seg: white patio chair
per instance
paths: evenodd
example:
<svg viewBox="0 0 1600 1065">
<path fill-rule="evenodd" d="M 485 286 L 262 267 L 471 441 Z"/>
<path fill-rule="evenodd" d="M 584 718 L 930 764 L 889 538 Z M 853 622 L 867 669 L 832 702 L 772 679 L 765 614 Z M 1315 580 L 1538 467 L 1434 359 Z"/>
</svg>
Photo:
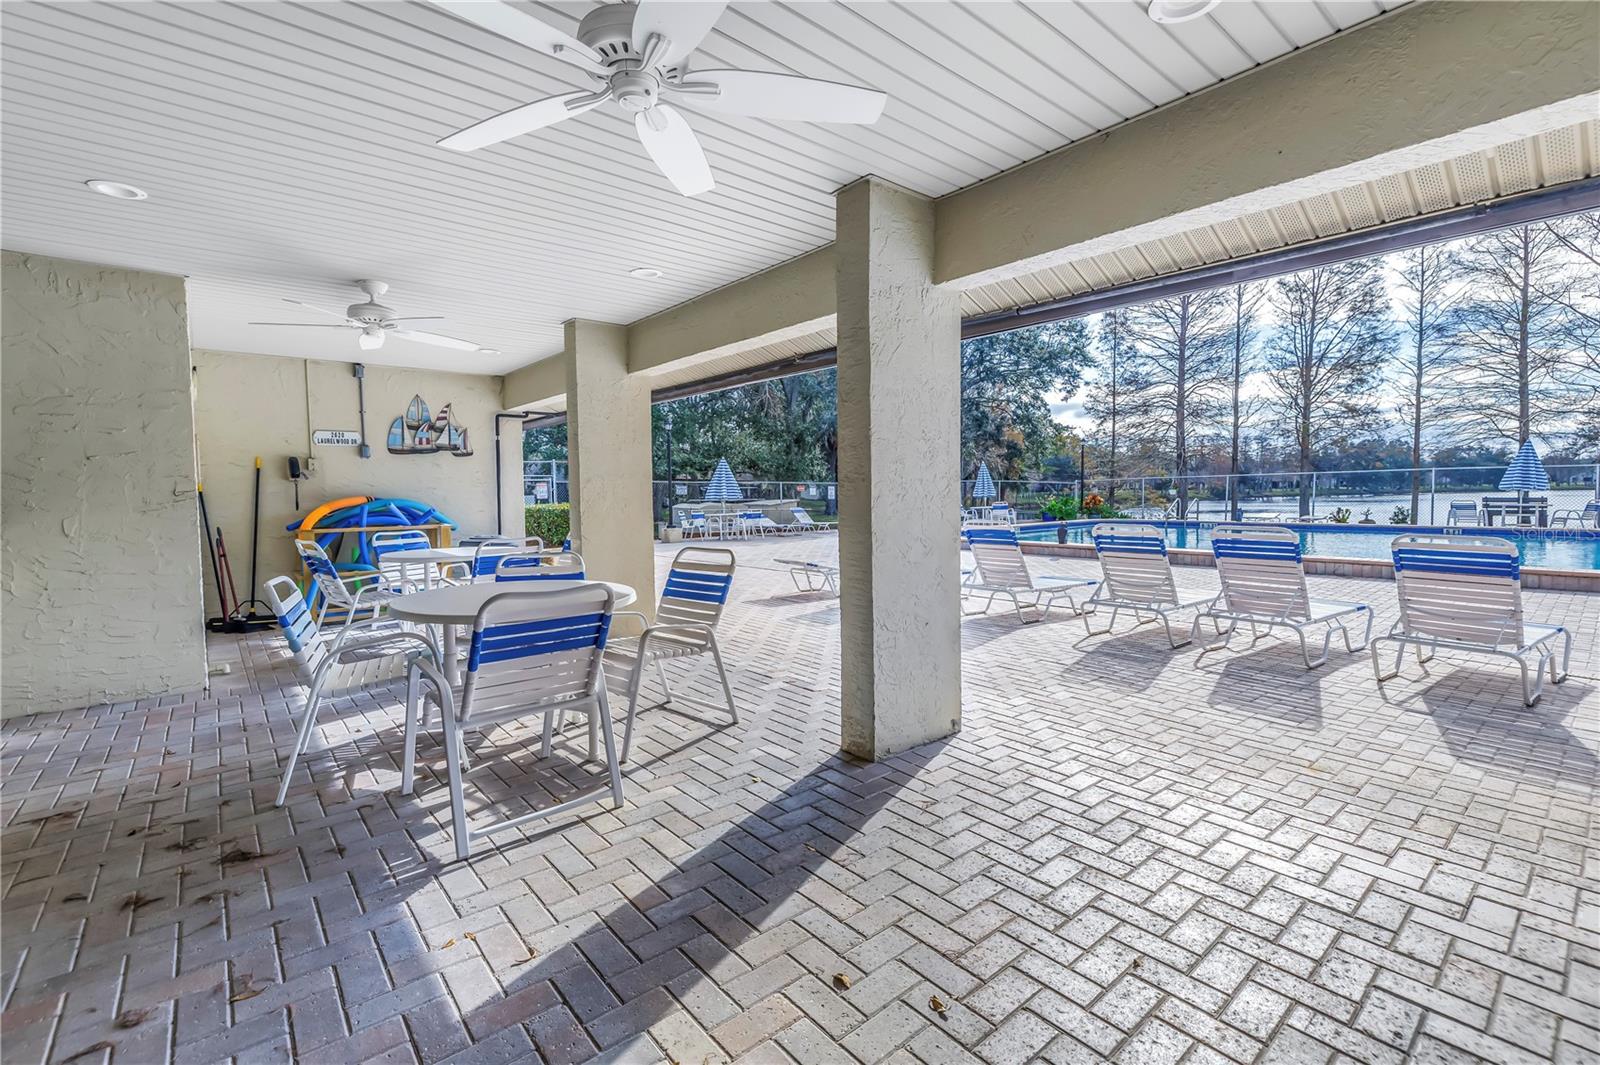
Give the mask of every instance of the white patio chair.
<svg viewBox="0 0 1600 1065">
<path fill-rule="evenodd" d="M 976 565 L 962 585 L 963 602 L 970 596 L 986 595 L 982 610 L 963 610 L 964 617 L 987 614 L 997 596 L 1010 599 L 1020 622 L 1028 623 L 1022 608 L 1027 605 L 1040 613 L 1034 621 L 1043 620 L 1058 599 L 1065 599 L 1075 614 L 1082 613 L 1073 594 L 1098 585 L 1098 580 L 1049 576 L 1032 577 L 1014 530 L 1008 527 L 971 527 L 963 530 Z"/>
<path fill-rule="evenodd" d="M 759 511 L 745 511 L 740 514 L 740 519 L 745 535 L 750 536 L 764 536 L 784 532 L 784 527 L 779 525 L 763 512 Z"/>
<path fill-rule="evenodd" d="M 675 556 L 658 604 L 655 623 L 650 624 L 639 611 L 622 611 L 617 616 L 636 616 L 645 627 L 639 637 L 617 637 L 607 649 L 606 660 L 628 670 L 628 702 L 621 760 L 626 763 L 646 666 L 654 665 L 665 698 L 657 706 L 681 702 L 700 709 L 729 713 L 734 723 L 739 721 L 737 708 L 714 631 L 728 598 L 736 565 L 734 552 L 722 548 L 684 547 Z M 673 695 L 665 667 L 667 661 L 708 656 L 715 665 L 727 704 L 720 706 Z"/>
<path fill-rule="evenodd" d="M 804 508 L 797 506 L 790 509 L 796 523 L 803 526 L 802 531 L 825 531 L 837 529 L 837 522 L 824 519 L 820 520 L 813 518 Z"/>
<path fill-rule="evenodd" d="M 1446 526 L 1471 525 L 1478 525 L 1482 524 L 1478 505 L 1470 501 L 1453 501 L 1449 503 Z"/>
<path fill-rule="evenodd" d="M 395 624 L 366 621 L 347 624 L 332 634 L 324 632 L 310 611 L 294 579 L 279 575 L 264 582 L 263 588 L 293 655 L 301 681 L 309 690 L 298 726 L 296 740 L 282 774 L 274 805 L 282 807 L 296 763 L 305 751 L 322 700 L 335 698 L 406 677 L 412 660 L 421 654 L 437 662 L 438 652 L 428 637 Z"/>
<path fill-rule="evenodd" d="M 381 531 L 370 534 L 370 545 L 378 569 L 391 587 L 408 593 L 426 587 L 428 580 L 428 569 L 435 563 L 406 561 L 405 552 L 430 549 L 432 545 L 426 534 L 419 530 Z"/>
<path fill-rule="evenodd" d="M 682 534 L 685 539 L 697 536 L 703 539 L 710 536 L 710 525 L 706 514 L 702 512 L 691 512 L 688 519 L 682 525 Z"/>
<path fill-rule="evenodd" d="M 1572 523 L 1582 528 L 1600 528 L 1600 499 L 1588 501 L 1582 508 L 1575 509 L 1569 508 L 1558 510 L 1552 513 L 1550 523 L 1552 527 L 1565 527 Z"/>
<path fill-rule="evenodd" d="M 1371 656 L 1375 678 L 1380 684 L 1399 675 L 1406 644 L 1414 645 L 1419 665 L 1428 662 L 1438 650 L 1452 650 L 1510 658 L 1519 665 L 1525 705 L 1532 706 L 1541 698 L 1546 666 L 1552 683 L 1565 681 L 1570 664 L 1572 636 L 1566 628 L 1524 621 L 1518 549 L 1512 542 L 1496 537 L 1404 535 L 1394 538 L 1391 547 L 1401 617 L 1387 633 L 1371 640 Z M 1393 670 L 1381 673 L 1378 645 L 1386 640 L 1398 643 Z M 1559 639 L 1562 646 L 1558 672 L 1556 646 Z M 1528 655 L 1536 656 L 1530 673 Z"/>
<path fill-rule="evenodd" d="M 988 509 L 988 521 L 1012 525 L 1016 525 L 1016 513 L 1009 503 L 1002 502 L 994 502 Z"/>
<path fill-rule="evenodd" d="M 300 558 L 311 578 L 319 602 L 314 621 L 321 627 L 331 610 L 344 613 L 344 625 L 348 626 L 359 620 L 371 620 L 378 617 L 387 601 L 402 593 L 391 585 L 381 572 L 367 571 L 342 576 L 322 547 L 316 541 L 296 539 L 294 543 Z"/>
<path fill-rule="evenodd" d="M 416 740 L 430 702 L 440 707 L 452 814 L 452 833 L 458 860 L 468 858 L 472 839 L 560 813 L 610 796 L 618 809 L 623 805 L 623 793 L 602 666 L 613 610 L 613 593 L 607 585 L 596 582 L 554 592 L 512 588 L 489 597 L 476 616 L 462 689 L 457 694 L 433 661 L 415 659 L 409 673 L 401 793 L 413 793 Z M 603 738 L 609 782 L 569 800 L 477 828 L 468 828 L 465 805 L 465 733 L 541 713 L 544 718 L 541 757 L 549 757 L 554 718 L 568 711 L 588 717 L 592 747 L 596 732 Z"/>
<path fill-rule="evenodd" d="M 1222 588 L 1219 601 L 1196 616 L 1190 634 L 1197 635 L 1201 619 L 1228 623 L 1225 629 L 1218 625 L 1221 638 L 1206 646 L 1201 655 L 1227 646 L 1240 621 L 1250 625 L 1253 644 L 1264 636 L 1260 629 L 1289 628 L 1296 633 L 1307 669 L 1326 663 L 1333 633 L 1340 632 L 1348 652 L 1355 653 L 1369 645 L 1373 614 L 1368 604 L 1337 600 L 1312 599 L 1307 591 L 1298 534 L 1282 526 L 1218 525 L 1212 529 L 1212 547 Z M 1359 645 L 1353 645 L 1343 619 L 1353 616 L 1365 619 L 1365 629 Z M 1312 659 L 1307 641 L 1307 632 L 1316 630 L 1321 625 L 1323 638 L 1320 656 Z"/>
<path fill-rule="evenodd" d="M 499 557 L 493 578 L 497 583 L 538 581 L 565 580 L 581 581 L 585 579 L 585 566 L 581 556 L 571 552 L 518 551 Z"/>
<path fill-rule="evenodd" d="M 474 556 L 471 562 L 455 563 L 446 568 L 445 577 L 451 583 L 466 584 L 493 581 L 495 577 L 497 567 L 501 559 L 512 553 L 542 551 L 544 547 L 542 540 L 536 537 L 522 538 L 494 537 L 484 539 L 475 545 Z"/>
<path fill-rule="evenodd" d="M 1159 620 L 1163 623 L 1170 646 L 1176 648 L 1186 645 L 1194 639 L 1193 628 L 1180 640 L 1174 635 L 1171 615 L 1184 610 L 1208 608 L 1216 603 L 1217 595 L 1185 600 L 1178 593 L 1164 537 L 1159 529 L 1149 525 L 1121 525 L 1102 523 L 1091 528 L 1091 537 L 1102 569 L 1103 579 L 1083 608 L 1084 625 L 1087 635 L 1102 635 L 1113 631 L 1119 611 L 1128 610 L 1141 625 Z M 1103 606 L 1112 610 L 1107 626 L 1099 631 L 1090 626 L 1090 617 Z"/>
<path fill-rule="evenodd" d="M 838 582 L 839 569 L 835 566 L 818 562 L 783 558 L 774 558 L 774 563 L 789 566 L 789 574 L 797 591 L 804 592 L 830 591 L 835 596 L 839 595 Z"/>
</svg>

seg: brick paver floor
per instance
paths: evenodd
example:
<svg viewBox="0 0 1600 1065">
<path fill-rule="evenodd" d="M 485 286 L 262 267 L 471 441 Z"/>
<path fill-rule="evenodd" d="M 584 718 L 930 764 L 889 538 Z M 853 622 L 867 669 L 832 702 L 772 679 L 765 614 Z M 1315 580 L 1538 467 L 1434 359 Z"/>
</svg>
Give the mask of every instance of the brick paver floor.
<svg viewBox="0 0 1600 1065">
<path fill-rule="evenodd" d="M 271 805 L 300 699 L 275 634 L 214 640 L 212 660 L 232 666 L 211 690 L 4 723 L 4 1058 L 6 1062 L 494 1061 L 755 1062 L 1581 1062 L 1600 1057 L 1600 945 L 1594 808 L 1600 733 L 1599 596 L 1530 593 L 1529 613 L 1580 629 L 1572 679 L 1526 710 L 1507 667 L 1441 663 L 1377 692 L 1365 658 L 1341 654 L 1311 674 L 1282 639 L 1207 655 L 1171 650 L 1150 626 L 1089 639 L 1071 616 L 1023 626 L 1003 613 L 964 622 L 964 726 L 957 736 L 873 765 L 838 756 L 838 602 L 793 592 L 775 556 L 833 557 L 831 535 L 745 544 L 723 635 L 745 717 L 739 727 L 684 707 L 642 716 L 622 811 L 603 806 L 496 837 L 467 863 L 453 862 L 440 747 L 425 739 L 417 796 L 398 796 L 399 697 L 388 689 L 333 706 L 283 809 Z M 474 753 L 476 800 L 513 811 L 587 784 L 578 729 L 543 763 L 532 725 L 493 732 Z M 1382 627 L 1394 617 L 1392 584 L 1312 578 L 1316 594 L 1372 601 Z M 1089 563 L 1035 558 L 1039 570 L 1088 574 Z M 1208 587 L 1214 573 L 1180 571 L 1184 586 Z"/>
</svg>

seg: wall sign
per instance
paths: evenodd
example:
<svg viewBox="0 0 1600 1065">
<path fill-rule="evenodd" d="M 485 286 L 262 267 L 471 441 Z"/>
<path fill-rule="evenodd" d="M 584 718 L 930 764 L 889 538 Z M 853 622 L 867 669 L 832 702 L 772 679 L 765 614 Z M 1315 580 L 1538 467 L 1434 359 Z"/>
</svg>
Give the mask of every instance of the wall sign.
<svg viewBox="0 0 1600 1065">
<path fill-rule="evenodd" d="M 450 403 L 443 405 L 436 415 L 432 415 L 427 405 L 417 394 L 409 404 L 405 413 L 393 421 L 388 433 L 387 448 L 390 453 L 400 455 L 446 453 L 461 457 L 469 456 L 473 453 L 468 440 L 468 430 L 453 423 Z"/>
<path fill-rule="evenodd" d="M 360 445 L 361 441 L 360 435 L 356 431 L 338 430 L 316 430 L 313 434 L 313 443 L 317 445 L 355 447 Z"/>
</svg>

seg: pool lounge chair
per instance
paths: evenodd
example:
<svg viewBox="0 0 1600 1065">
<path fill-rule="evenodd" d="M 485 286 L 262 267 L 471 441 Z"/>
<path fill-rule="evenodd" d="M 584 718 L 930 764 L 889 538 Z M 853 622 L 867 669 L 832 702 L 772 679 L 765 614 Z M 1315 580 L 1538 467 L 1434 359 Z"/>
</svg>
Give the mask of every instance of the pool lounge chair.
<svg viewBox="0 0 1600 1065">
<path fill-rule="evenodd" d="M 1219 639 L 1206 646 L 1202 654 L 1226 647 L 1240 622 L 1250 625 L 1253 643 L 1266 634 L 1259 630 L 1283 627 L 1295 631 L 1307 669 L 1326 663 L 1333 633 L 1339 631 L 1349 652 L 1354 653 L 1367 647 L 1371 636 L 1372 614 L 1369 604 L 1311 598 L 1306 585 L 1298 536 L 1293 530 L 1275 526 L 1243 525 L 1219 525 L 1212 530 L 1212 547 L 1222 589 L 1218 602 L 1196 616 L 1192 631 L 1197 634 L 1201 619 L 1227 623 Z M 1364 619 L 1365 630 L 1359 644 L 1353 645 L 1345 618 Z M 1323 639 L 1320 654 L 1313 659 L 1307 641 L 1307 631 L 1315 633 L 1320 625 Z"/>
<path fill-rule="evenodd" d="M 1600 499 L 1588 501 L 1581 509 L 1563 509 L 1555 511 L 1551 517 L 1551 527 L 1565 527 L 1570 524 L 1575 524 L 1581 528 L 1600 528 Z"/>
<path fill-rule="evenodd" d="M 1571 632 L 1562 627 L 1529 623 L 1523 619 L 1518 548 L 1499 537 L 1401 535 L 1391 545 L 1401 617 L 1387 633 L 1371 640 L 1371 656 L 1375 678 L 1380 685 L 1399 674 L 1406 644 L 1415 645 L 1418 664 L 1427 663 L 1441 648 L 1509 658 L 1519 665 L 1525 705 L 1533 706 L 1541 696 L 1546 667 L 1552 683 L 1561 683 L 1568 674 L 1572 643 Z M 1393 670 L 1381 672 L 1378 647 L 1384 640 L 1398 643 Z M 1562 645 L 1558 672 L 1556 644 Z M 1530 673 L 1529 655 L 1537 656 Z"/>
<path fill-rule="evenodd" d="M 775 557 L 774 562 L 789 567 L 789 574 L 797 591 L 806 592 L 829 591 L 835 596 L 839 595 L 838 580 L 839 570 L 837 566 L 816 562 Z"/>
<path fill-rule="evenodd" d="M 1083 608 L 1084 628 L 1089 635 L 1105 635 L 1114 627 L 1118 613 L 1125 610 L 1132 613 L 1140 625 L 1159 620 L 1163 623 L 1170 646 L 1177 649 L 1192 641 L 1195 634 L 1193 627 L 1181 640 L 1173 632 L 1172 614 L 1186 610 L 1208 608 L 1216 603 L 1217 595 L 1187 600 L 1180 599 L 1171 568 L 1166 543 L 1160 531 L 1151 525 L 1097 524 L 1091 530 L 1091 537 L 1102 569 L 1103 579 Z M 1107 606 L 1111 612 L 1107 627 L 1097 630 L 1091 627 L 1090 616 Z"/>
<path fill-rule="evenodd" d="M 1446 522 L 1447 526 L 1469 525 L 1477 525 L 1481 524 L 1479 509 L 1476 503 L 1469 501 L 1452 501 L 1449 505 Z"/>
<path fill-rule="evenodd" d="M 1034 620 L 1043 620 L 1058 600 L 1065 599 L 1075 615 L 1082 612 L 1073 595 L 1098 585 L 1098 580 L 1047 576 L 1033 577 L 1029 571 L 1015 531 L 1010 527 L 970 527 L 962 531 L 973 556 L 975 567 L 962 583 L 963 602 L 969 597 L 985 596 L 984 606 L 978 610 L 963 610 L 964 617 L 987 614 L 995 599 L 1001 596 L 1010 600 L 1020 622 L 1029 623 L 1022 608 L 1027 605 L 1040 613 Z"/>
<path fill-rule="evenodd" d="M 799 506 L 794 506 L 791 511 L 794 521 L 789 528 L 794 528 L 798 531 L 825 531 L 837 529 L 837 521 L 823 520 L 819 521 L 811 517 L 805 509 Z"/>
</svg>

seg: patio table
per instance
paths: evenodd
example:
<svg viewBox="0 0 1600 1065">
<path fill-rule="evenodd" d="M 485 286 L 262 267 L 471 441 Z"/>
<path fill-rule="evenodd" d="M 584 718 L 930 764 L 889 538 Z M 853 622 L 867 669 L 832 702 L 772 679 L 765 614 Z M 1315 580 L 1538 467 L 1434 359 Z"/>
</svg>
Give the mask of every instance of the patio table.
<svg viewBox="0 0 1600 1065">
<path fill-rule="evenodd" d="M 440 565 L 462 563 L 471 564 L 475 559 L 477 548 L 471 546 L 459 547 L 460 546 L 405 550 L 400 562 L 421 562 L 436 563 Z M 427 567 L 425 571 L 427 588 L 433 588 L 437 579 L 438 565 Z M 507 552 L 514 549 L 506 547 Z M 396 552 L 397 557 L 402 552 Z"/>
<path fill-rule="evenodd" d="M 613 582 L 554 580 L 550 581 L 489 582 L 436 588 L 397 597 L 386 604 L 388 616 L 413 623 L 443 626 L 444 675 L 452 686 L 459 684 L 456 630 L 458 626 L 473 624 L 479 611 L 490 597 L 506 591 L 553 593 L 582 585 L 605 584 L 613 591 L 615 608 L 625 607 L 636 600 L 636 592 L 631 586 Z"/>
</svg>

